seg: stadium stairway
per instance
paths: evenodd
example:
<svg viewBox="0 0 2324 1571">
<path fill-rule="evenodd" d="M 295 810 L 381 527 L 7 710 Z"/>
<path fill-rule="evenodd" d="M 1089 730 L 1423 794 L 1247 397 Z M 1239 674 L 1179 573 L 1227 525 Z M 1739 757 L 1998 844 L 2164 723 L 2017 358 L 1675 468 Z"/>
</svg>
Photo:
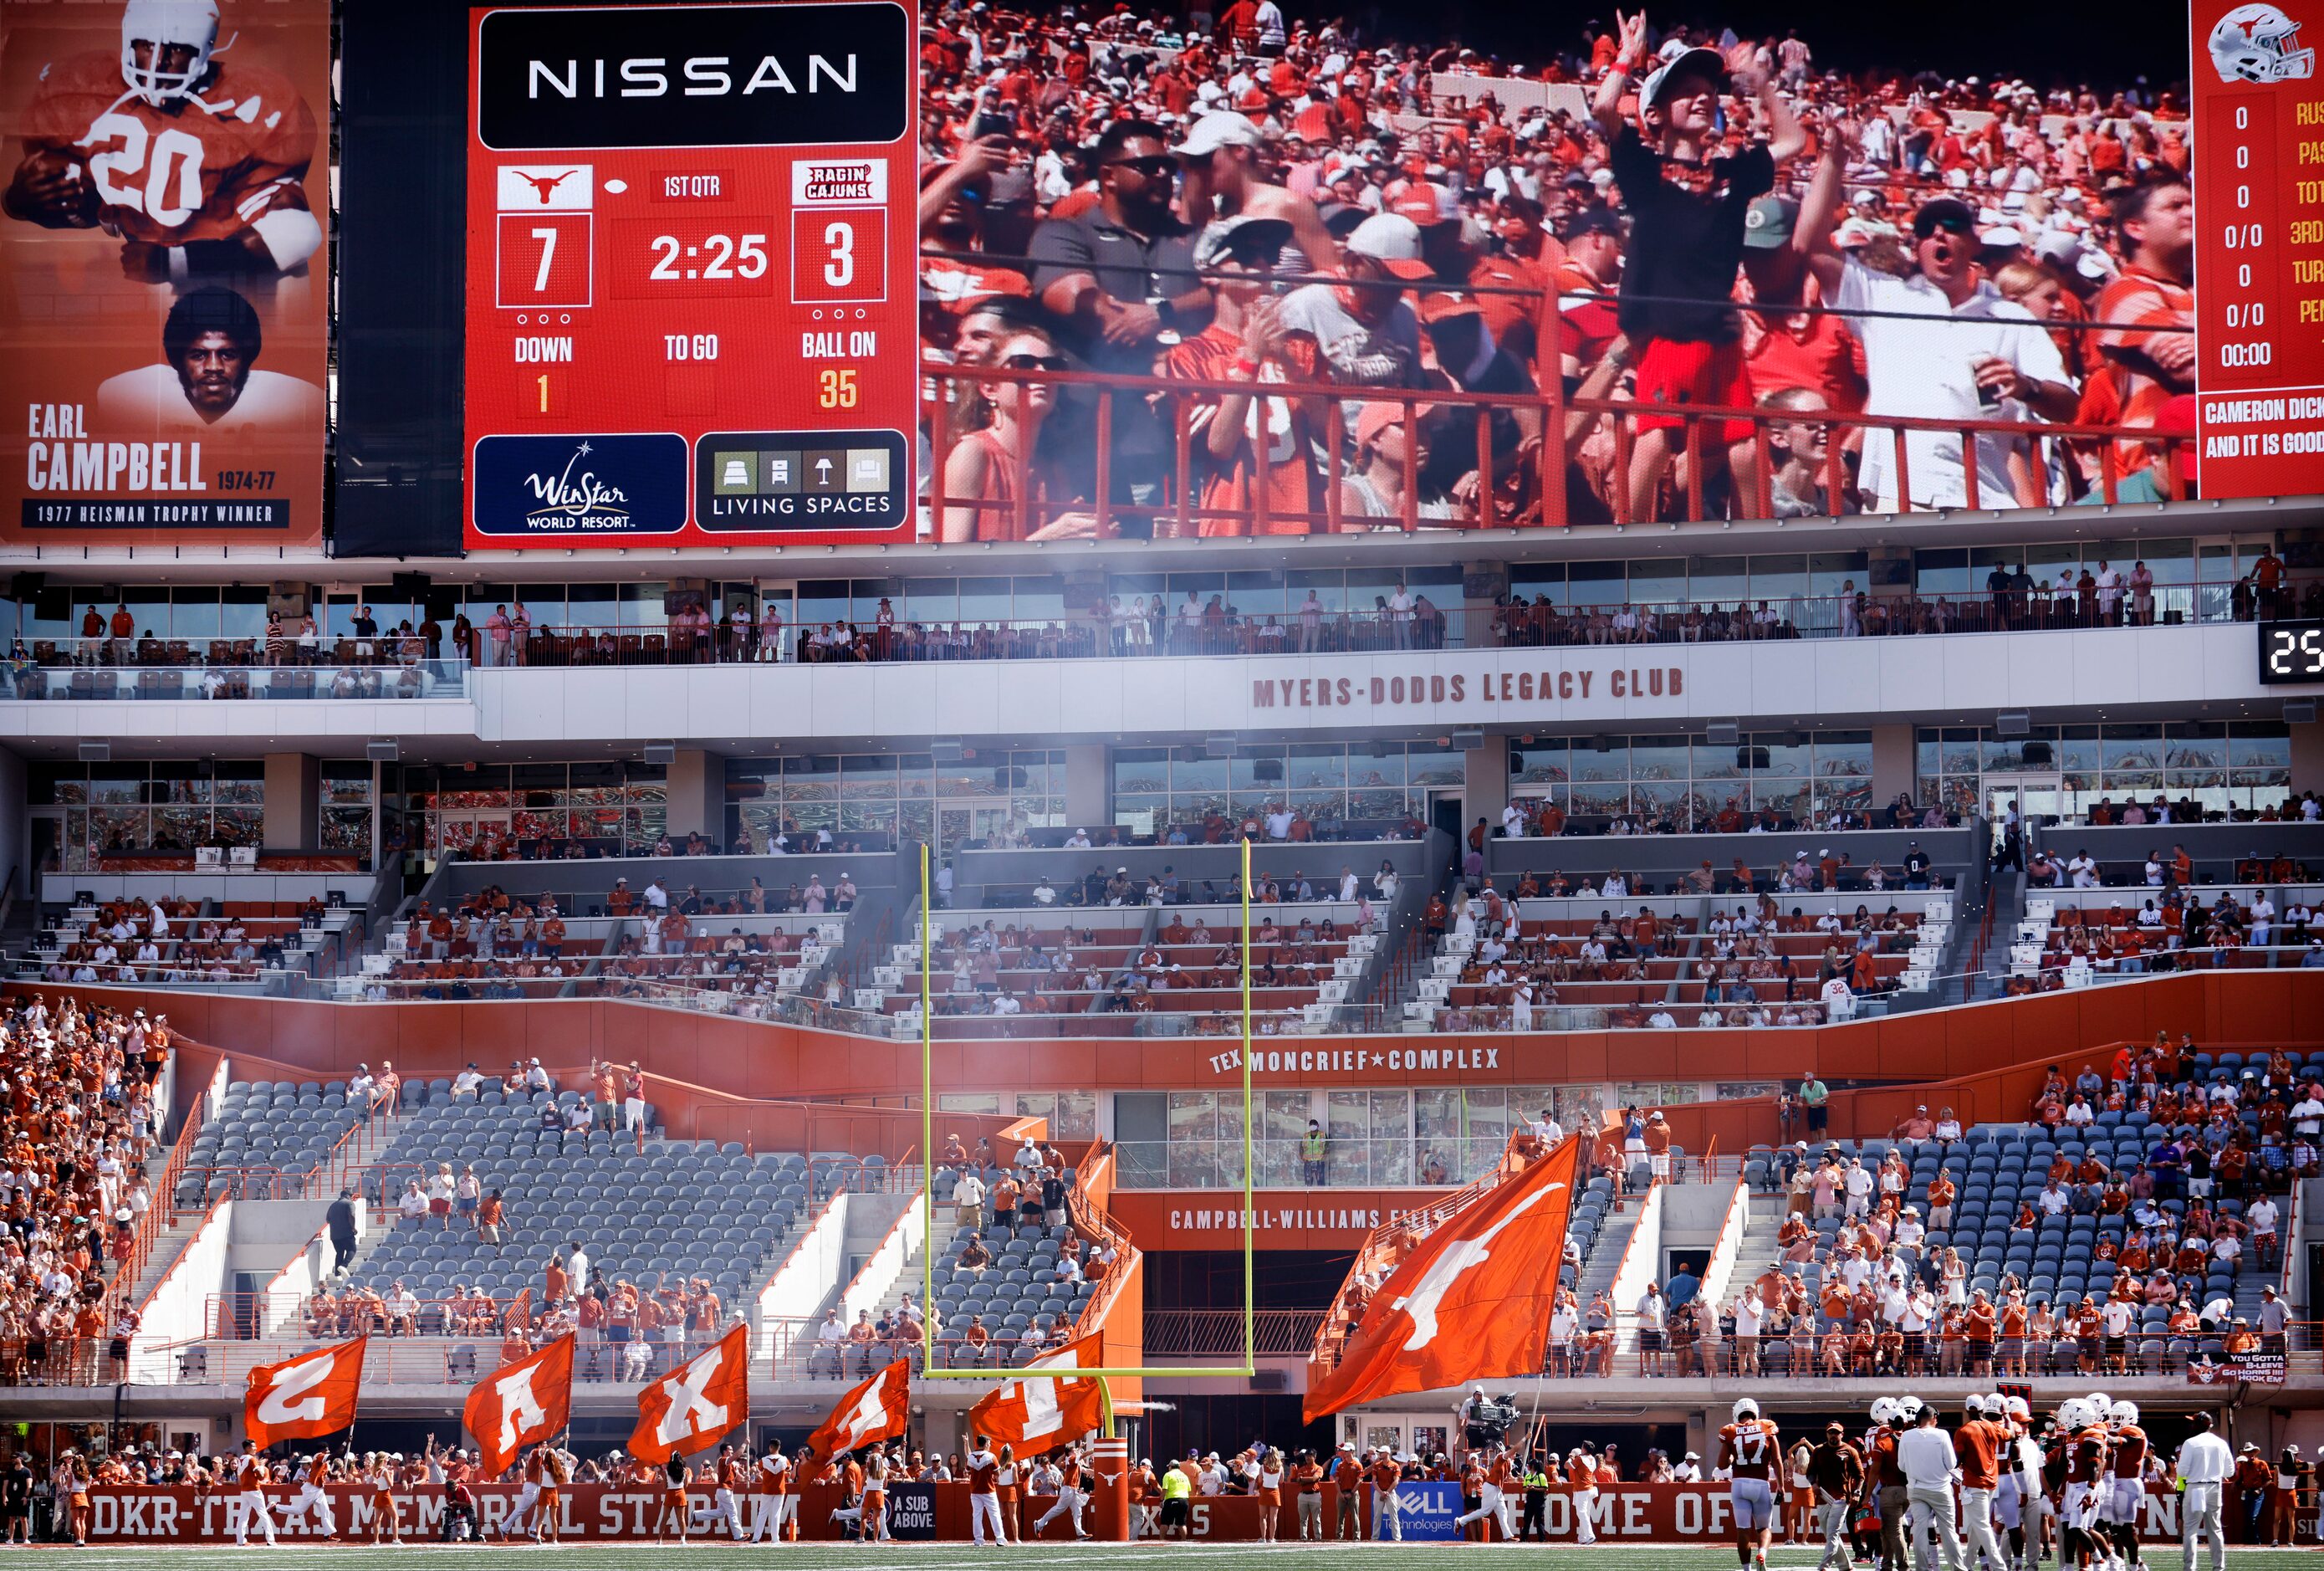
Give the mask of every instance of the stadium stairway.
<svg viewBox="0 0 2324 1571">
<path fill-rule="evenodd" d="M 1779 1193 L 1750 1195 L 1744 1233 L 1737 1247 L 1726 1282 L 1725 1298 L 1739 1292 L 1744 1285 L 1756 1280 L 1775 1263 L 1777 1254 L 1777 1239 L 1788 1206 L 1787 1196 Z"/>
<path fill-rule="evenodd" d="M 1584 1261 L 1576 1298 L 1585 1310 L 1595 1294 L 1609 1289 L 1618 1271 L 1639 1219 L 1640 1196 L 1615 1199 L 1605 1213 Z"/>
</svg>

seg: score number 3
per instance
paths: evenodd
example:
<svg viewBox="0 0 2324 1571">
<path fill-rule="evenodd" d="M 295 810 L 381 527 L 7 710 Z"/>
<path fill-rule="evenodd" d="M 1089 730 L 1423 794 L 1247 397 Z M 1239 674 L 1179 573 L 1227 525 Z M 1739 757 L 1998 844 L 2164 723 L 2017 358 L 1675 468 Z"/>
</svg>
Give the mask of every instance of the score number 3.
<svg viewBox="0 0 2324 1571">
<path fill-rule="evenodd" d="M 882 209 L 847 209 L 841 211 L 793 210 L 793 303 L 816 305 L 875 303 L 886 300 L 887 213 Z"/>
</svg>

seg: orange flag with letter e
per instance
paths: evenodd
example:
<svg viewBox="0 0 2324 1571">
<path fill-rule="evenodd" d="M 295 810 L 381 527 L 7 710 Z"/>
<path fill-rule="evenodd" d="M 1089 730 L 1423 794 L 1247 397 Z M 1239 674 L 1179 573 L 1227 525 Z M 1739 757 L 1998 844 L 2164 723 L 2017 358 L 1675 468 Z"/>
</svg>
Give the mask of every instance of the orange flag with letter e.
<svg viewBox="0 0 2324 1571">
<path fill-rule="evenodd" d="M 886 1438 L 907 1434 L 909 1424 L 909 1369 L 907 1360 L 893 1362 L 845 1393 L 807 1443 L 816 1458 L 828 1458 Z"/>
<path fill-rule="evenodd" d="M 244 1407 L 246 1433 L 263 1450 L 278 1439 L 308 1438 L 336 1433 L 354 1422 L 367 1338 L 358 1339 L 318 1349 L 274 1364 L 254 1367 L 248 1373 Z"/>
<path fill-rule="evenodd" d="M 513 1362 L 486 1376 L 473 1387 L 464 1404 L 463 1420 L 478 1448 L 483 1480 L 491 1481 L 505 1471 L 522 1447 L 550 1438 L 565 1428 L 569 1419 L 575 1336 L 568 1333 L 524 1358 Z"/>
<path fill-rule="evenodd" d="M 1336 1369 L 1311 1380 L 1303 1408 L 1307 1421 L 1384 1396 L 1471 1384 L 1480 1380 L 1536 1372 L 1542 1367 L 1571 1210 L 1578 1147 L 1572 1139 L 1437 1228 L 1379 1289 Z"/>
<path fill-rule="evenodd" d="M 1098 1428 L 1102 1421 L 1103 1402 L 1099 1378 L 1060 1377 L 1009 1381 L 983 1397 L 969 1410 L 966 1428 L 971 1434 L 987 1434 L 994 1445 L 1011 1444 L 1023 1455 L 1064 1445 Z M 1028 1368 L 1094 1368 L 1101 1354 L 1099 1338 L 1086 1336 L 1031 1362 Z"/>
<path fill-rule="evenodd" d="M 629 1446 L 633 1456 L 650 1463 L 664 1463 L 673 1452 L 689 1453 L 748 1419 L 749 1326 L 739 1322 L 715 1345 L 641 1391 L 639 1418 Z"/>
</svg>

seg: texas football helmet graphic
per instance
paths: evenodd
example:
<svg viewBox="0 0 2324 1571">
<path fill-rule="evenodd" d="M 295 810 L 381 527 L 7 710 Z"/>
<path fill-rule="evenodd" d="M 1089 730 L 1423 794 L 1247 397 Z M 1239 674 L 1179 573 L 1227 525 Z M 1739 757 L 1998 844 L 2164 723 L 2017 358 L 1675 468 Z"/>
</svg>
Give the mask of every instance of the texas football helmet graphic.
<svg viewBox="0 0 2324 1571">
<path fill-rule="evenodd" d="M 124 80 L 133 95 L 155 106 L 191 94 L 208 73 L 217 45 L 220 17 L 217 0 L 128 0 L 123 17 L 121 67 Z"/>
<path fill-rule="evenodd" d="M 2282 81 L 2308 79 L 2315 74 L 2315 48 L 2298 46 L 2299 25 L 2273 4 L 2257 3 L 2238 5 L 2221 17 L 2209 34 L 2209 47 L 2212 61 L 2223 83 L 2241 81 L 2264 85 Z"/>
</svg>

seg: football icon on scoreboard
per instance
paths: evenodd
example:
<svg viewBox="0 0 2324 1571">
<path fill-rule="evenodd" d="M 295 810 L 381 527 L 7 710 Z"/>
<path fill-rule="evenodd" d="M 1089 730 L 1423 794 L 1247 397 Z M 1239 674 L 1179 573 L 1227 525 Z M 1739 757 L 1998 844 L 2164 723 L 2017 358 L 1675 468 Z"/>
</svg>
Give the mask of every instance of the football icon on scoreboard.
<svg viewBox="0 0 2324 1571">
<path fill-rule="evenodd" d="M 2305 80 L 2314 76 L 2315 49 L 2298 45 L 2299 24 L 2274 4 L 2255 3 L 2238 5 L 2221 17 L 2209 34 L 2209 47 L 2214 67 L 2224 83 L 2241 81 L 2262 85 L 2288 80 Z"/>
<path fill-rule="evenodd" d="M 594 207 L 594 166 L 586 163 L 500 165 L 497 173 L 496 208 L 503 212 L 523 212 L 588 210 Z"/>
</svg>

